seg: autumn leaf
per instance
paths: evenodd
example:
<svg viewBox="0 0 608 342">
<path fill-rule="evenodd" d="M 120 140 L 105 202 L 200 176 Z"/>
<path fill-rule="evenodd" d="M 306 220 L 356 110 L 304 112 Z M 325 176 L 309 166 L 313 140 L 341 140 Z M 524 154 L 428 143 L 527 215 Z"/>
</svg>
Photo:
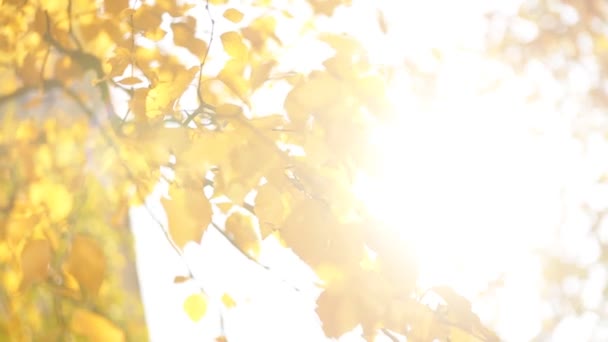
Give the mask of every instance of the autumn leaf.
<svg viewBox="0 0 608 342">
<path fill-rule="evenodd" d="M 243 43 L 242 37 L 238 32 L 232 31 L 223 33 L 220 37 L 224 50 L 229 56 L 237 60 L 246 60 L 248 53 L 248 49 L 244 42 Z"/>
<path fill-rule="evenodd" d="M 262 238 L 264 238 L 272 233 L 276 229 L 281 226 L 287 215 L 288 204 L 284 198 L 284 194 L 272 184 L 268 183 L 259 188 L 256 196 L 254 209 L 259 221 Z"/>
<path fill-rule="evenodd" d="M 26 243 L 21 253 L 22 284 L 24 285 L 43 280 L 47 277 L 49 265 L 51 258 L 51 248 L 50 244 L 47 240 L 37 239 L 32 239 Z"/>
<path fill-rule="evenodd" d="M 240 22 L 243 18 L 244 17 L 243 13 L 233 8 L 228 8 L 223 14 L 224 17 L 230 21 L 234 23 L 236 23 Z"/>
<path fill-rule="evenodd" d="M 172 187 L 169 192 L 170 199 L 160 199 L 167 214 L 169 227 L 169 232 L 172 239 L 178 246 L 183 248 L 189 241 L 199 242 L 204 232 L 211 221 L 211 206 L 208 200 L 203 194 L 202 189 L 198 191 L 192 189 Z"/>
<path fill-rule="evenodd" d="M 326 290 L 319 297 L 317 301 L 317 307 L 316 311 L 322 322 L 322 327 L 327 337 L 336 338 L 353 329 L 359 324 L 358 310 L 355 303 L 350 299 L 346 297 L 339 292 L 334 292 Z"/>
<path fill-rule="evenodd" d="M 38 205 L 42 205 L 48 212 L 49 217 L 53 222 L 57 222 L 67 218 L 72 209 L 73 203 L 73 197 L 64 185 L 50 182 L 46 180 L 34 183 L 30 187 L 29 195 L 33 204 Z"/>
<path fill-rule="evenodd" d="M 207 300 L 200 294 L 193 294 L 188 296 L 184 302 L 183 307 L 185 311 L 188 316 L 192 321 L 197 322 L 205 315 L 207 308 Z"/>
<path fill-rule="evenodd" d="M 255 258 L 259 255 L 260 249 L 260 242 L 254 222 L 251 216 L 235 210 L 227 219 L 225 225 L 226 233 L 239 248 L 250 255 Z"/>
<path fill-rule="evenodd" d="M 77 308 L 72 315 L 70 322 L 70 331 L 87 338 L 90 342 L 118 342 L 127 341 L 124 332 L 108 319 L 98 314 L 88 310 L 80 308 Z"/>
<path fill-rule="evenodd" d="M 72 241 L 71 250 L 67 262 L 67 269 L 76 279 L 82 289 L 93 295 L 97 294 L 105 276 L 106 268 L 106 258 L 97 241 L 91 237 L 82 235 L 76 235 Z"/>
<path fill-rule="evenodd" d="M 195 37 L 196 19 L 192 17 L 187 17 L 185 22 L 176 23 L 172 23 L 171 27 L 173 34 L 173 40 L 175 45 L 187 48 L 191 53 L 198 57 L 202 60 L 206 52 L 207 48 L 207 44 L 202 40 Z"/>
<path fill-rule="evenodd" d="M 188 276 L 176 276 L 173 282 L 176 284 L 184 283 L 185 282 L 192 279 Z"/>
<path fill-rule="evenodd" d="M 236 303 L 232 297 L 226 293 L 224 293 L 221 298 L 221 300 L 223 304 L 226 308 L 232 308 L 236 306 Z"/>
</svg>

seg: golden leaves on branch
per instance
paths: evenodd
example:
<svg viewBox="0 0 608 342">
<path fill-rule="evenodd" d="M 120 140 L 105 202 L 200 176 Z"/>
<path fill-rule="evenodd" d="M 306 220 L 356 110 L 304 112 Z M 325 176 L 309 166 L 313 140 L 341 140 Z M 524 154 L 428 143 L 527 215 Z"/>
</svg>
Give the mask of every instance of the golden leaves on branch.
<svg viewBox="0 0 608 342">
<path fill-rule="evenodd" d="M 199 243 L 205 230 L 211 221 L 212 210 L 209 201 L 204 195 L 202 188 L 198 190 L 187 188 L 179 188 L 174 186 L 169 189 L 170 199 L 161 199 L 162 204 L 167 214 L 169 228 L 169 233 L 172 239 L 178 247 L 183 248 L 187 243 L 191 241 Z"/>
</svg>

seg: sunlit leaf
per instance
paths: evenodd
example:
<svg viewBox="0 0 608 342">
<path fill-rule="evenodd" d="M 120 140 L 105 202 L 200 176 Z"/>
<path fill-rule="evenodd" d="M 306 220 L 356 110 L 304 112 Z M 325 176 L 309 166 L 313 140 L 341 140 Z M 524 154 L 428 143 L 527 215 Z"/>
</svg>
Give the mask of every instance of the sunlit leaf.
<svg viewBox="0 0 608 342">
<path fill-rule="evenodd" d="M 265 44 L 267 39 L 271 38 L 279 43 L 279 38 L 275 35 L 276 23 L 276 19 L 272 16 L 265 15 L 255 19 L 249 26 L 243 28 L 241 31 L 244 37 L 250 42 L 253 49 L 258 50 L 262 49 Z"/>
<path fill-rule="evenodd" d="M 82 289 L 91 294 L 96 294 L 99 290 L 104 278 L 106 270 L 106 258 L 102 250 L 99 245 L 98 241 L 90 237 L 82 235 L 77 235 L 73 239 L 69 256 L 67 262 L 67 270 L 75 277 Z"/>
<path fill-rule="evenodd" d="M 226 293 L 224 293 L 221 298 L 221 300 L 223 304 L 226 308 L 232 308 L 236 306 L 236 303 L 232 297 Z"/>
<path fill-rule="evenodd" d="M 258 257 L 260 250 L 260 240 L 258 236 L 254 222 L 251 216 L 238 211 L 231 214 L 227 219 L 225 225 L 227 234 L 238 247 L 242 250 L 254 257 Z"/>
<path fill-rule="evenodd" d="M 211 221 L 211 206 L 208 200 L 204 195 L 202 189 L 197 190 L 172 187 L 169 192 L 170 199 L 162 199 L 161 201 L 167 213 L 169 228 L 169 232 L 173 240 L 178 246 L 183 247 L 190 241 L 199 242 L 204 232 Z"/>
<path fill-rule="evenodd" d="M 120 83 L 124 85 L 133 85 L 139 83 L 143 81 L 139 78 L 137 77 L 126 77 L 117 82 Z"/>
<path fill-rule="evenodd" d="M 43 206 L 48 213 L 50 219 L 56 222 L 65 219 L 71 212 L 73 204 L 73 197 L 64 185 L 47 181 L 42 181 L 32 184 L 30 187 L 29 195 L 33 204 Z"/>
<path fill-rule="evenodd" d="M 326 336 L 336 338 L 353 329 L 359 323 L 359 319 L 356 306 L 354 302 L 348 298 L 343 297 L 341 293 L 336 293 L 325 290 L 319 297 L 317 301 L 317 307 L 316 311 L 322 322 L 322 328 L 326 335 Z"/>
<path fill-rule="evenodd" d="M 200 294 L 193 294 L 188 296 L 184 302 L 183 307 L 188 316 L 192 321 L 197 322 L 204 316 L 207 310 L 207 300 Z"/>
<path fill-rule="evenodd" d="M 29 283 L 43 280 L 47 277 L 49 265 L 51 258 L 51 246 L 47 240 L 33 239 L 26 243 L 21 253 L 21 265 L 23 281 L 24 285 Z"/>
<path fill-rule="evenodd" d="M 70 322 L 70 330 L 77 334 L 87 338 L 88 341 L 95 342 L 118 342 L 127 341 L 124 332 L 108 319 L 93 312 L 85 309 L 77 308 L 72 315 Z"/>
<path fill-rule="evenodd" d="M 259 188 L 255 200 L 255 205 L 254 209 L 259 221 L 262 238 L 264 238 L 273 232 L 273 230 L 281 226 L 287 215 L 286 210 L 289 206 L 284 199 L 281 191 L 271 184 L 267 183 Z"/>
<path fill-rule="evenodd" d="M 187 17 L 186 22 L 174 23 L 171 24 L 171 28 L 173 32 L 174 42 L 177 46 L 181 46 L 186 48 L 195 55 L 202 59 L 207 49 L 207 44 L 202 40 L 195 37 L 196 21 L 193 17 Z"/>
<path fill-rule="evenodd" d="M 223 33 L 220 37 L 225 52 L 230 56 L 235 59 L 240 60 L 246 60 L 248 53 L 248 49 L 244 42 L 243 43 L 242 37 L 238 32 L 232 31 L 228 31 L 230 32 Z"/>
<path fill-rule="evenodd" d="M 240 22 L 243 18 L 244 17 L 243 13 L 238 10 L 233 8 L 228 8 L 223 14 L 224 17 L 230 21 L 236 23 Z"/>
</svg>

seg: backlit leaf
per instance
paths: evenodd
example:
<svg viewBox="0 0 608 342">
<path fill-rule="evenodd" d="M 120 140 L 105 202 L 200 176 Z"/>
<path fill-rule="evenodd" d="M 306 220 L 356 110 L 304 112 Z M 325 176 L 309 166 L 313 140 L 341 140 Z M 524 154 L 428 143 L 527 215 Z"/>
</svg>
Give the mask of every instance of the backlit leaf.
<svg viewBox="0 0 608 342">
<path fill-rule="evenodd" d="M 230 21 L 236 23 L 240 22 L 243 18 L 243 13 L 233 8 L 228 8 L 223 14 L 224 17 Z"/>
<path fill-rule="evenodd" d="M 76 235 L 72 241 L 71 250 L 67 262 L 67 269 L 75 278 L 78 282 L 81 288 L 91 294 L 97 293 L 103 281 L 106 270 L 106 258 L 97 241 L 90 237 L 82 235 Z"/>
<path fill-rule="evenodd" d="M 204 232 L 211 221 L 211 206 L 208 200 L 203 193 L 202 188 L 198 191 L 192 189 L 172 187 L 169 192 L 170 199 L 160 199 L 167 214 L 169 227 L 169 232 L 172 239 L 178 246 L 183 247 L 190 241 L 199 242 Z"/>
<path fill-rule="evenodd" d="M 207 300 L 200 294 L 193 294 L 188 296 L 184 302 L 183 307 L 188 316 L 192 321 L 197 322 L 204 316 L 207 310 Z"/>
<path fill-rule="evenodd" d="M 139 78 L 137 77 L 127 77 L 117 82 L 125 85 L 133 85 L 139 83 L 143 81 Z"/>
<path fill-rule="evenodd" d="M 220 37 L 224 50 L 228 55 L 237 60 L 246 60 L 248 53 L 248 49 L 244 42 L 243 43 L 242 37 L 238 32 L 232 31 L 223 33 Z"/>
<path fill-rule="evenodd" d="M 225 225 L 227 234 L 238 247 L 250 255 L 256 258 L 259 254 L 260 248 L 260 242 L 254 222 L 251 216 L 235 210 L 227 219 Z"/>
<path fill-rule="evenodd" d="M 106 318 L 86 309 L 77 308 L 72 315 L 70 322 L 70 328 L 72 332 L 87 338 L 88 341 L 95 342 L 118 342 L 127 341 L 124 332 L 109 320 Z"/>
<path fill-rule="evenodd" d="M 34 183 L 30 187 L 29 195 L 33 204 L 43 206 L 48 213 L 50 219 L 55 222 L 65 219 L 71 212 L 73 204 L 73 197 L 64 185 L 50 182 L 46 180 Z"/>
<path fill-rule="evenodd" d="M 272 233 L 276 229 L 281 226 L 287 215 L 286 211 L 289 205 L 284 201 L 282 192 L 273 185 L 268 183 L 259 188 L 255 201 L 254 209 L 259 221 L 262 238 L 264 238 Z"/>
<path fill-rule="evenodd" d="M 232 308 L 236 306 L 236 303 L 232 297 L 226 293 L 224 293 L 221 298 L 221 300 L 223 304 L 226 308 Z"/>
<path fill-rule="evenodd" d="M 43 280 L 47 277 L 49 265 L 51 258 L 51 246 L 47 240 L 33 239 L 26 243 L 21 253 L 21 258 L 22 280 L 24 284 L 29 284 L 29 283 Z"/>
</svg>

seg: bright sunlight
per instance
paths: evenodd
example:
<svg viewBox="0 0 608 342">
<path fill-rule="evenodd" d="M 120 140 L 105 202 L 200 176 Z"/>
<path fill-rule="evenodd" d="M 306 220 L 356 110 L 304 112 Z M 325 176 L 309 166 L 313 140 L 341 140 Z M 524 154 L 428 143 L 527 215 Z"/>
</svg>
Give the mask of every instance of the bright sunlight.
<svg viewBox="0 0 608 342">
<path fill-rule="evenodd" d="M 373 215 L 406 236 L 413 246 L 420 273 L 419 284 L 424 288 L 440 285 L 448 285 L 469 298 L 477 298 L 493 284 L 508 282 L 508 286 L 499 294 L 501 312 L 484 311 L 483 301 L 479 302 L 477 309 L 485 320 L 510 321 L 510 331 L 500 331 L 505 336 L 518 340 L 530 338 L 541 328 L 538 320 L 541 271 L 540 258 L 536 251 L 551 244 L 547 237 L 553 236 L 560 219 L 560 181 L 569 166 L 559 164 L 558 154 L 568 141 L 569 129 L 567 119 L 554 114 L 548 104 L 528 101 L 533 85 L 543 83 L 543 79 L 516 75 L 511 69 L 476 51 L 476 40 L 483 32 L 479 23 L 483 7 L 464 6 L 460 3 L 453 9 L 463 16 L 454 15 L 454 11 L 431 11 L 435 15 L 450 12 L 446 21 L 458 21 L 468 17 L 467 25 L 448 24 L 449 30 L 426 29 L 423 19 L 401 20 L 395 23 L 401 30 L 392 34 L 400 39 L 414 32 L 433 32 L 432 37 L 424 37 L 407 46 L 416 51 L 415 43 L 433 49 L 437 52 L 420 57 L 419 69 L 429 68 L 440 75 L 434 82 L 435 94 L 414 88 L 413 76 L 405 72 L 397 76 L 389 90 L 394 108 L 395 119 L 390 125 L 377 128 L 371 142 L 380 155 L 380 173 L 373 176 L 360 174 L 354 190 Z M 406 47 L 396 42 L 389 45 L 394 51 L 383 51 L 389 56 L 408 54 Z M 521 313 L 521 304 L 530 308 L 526 315 Z"/>
</svg>

